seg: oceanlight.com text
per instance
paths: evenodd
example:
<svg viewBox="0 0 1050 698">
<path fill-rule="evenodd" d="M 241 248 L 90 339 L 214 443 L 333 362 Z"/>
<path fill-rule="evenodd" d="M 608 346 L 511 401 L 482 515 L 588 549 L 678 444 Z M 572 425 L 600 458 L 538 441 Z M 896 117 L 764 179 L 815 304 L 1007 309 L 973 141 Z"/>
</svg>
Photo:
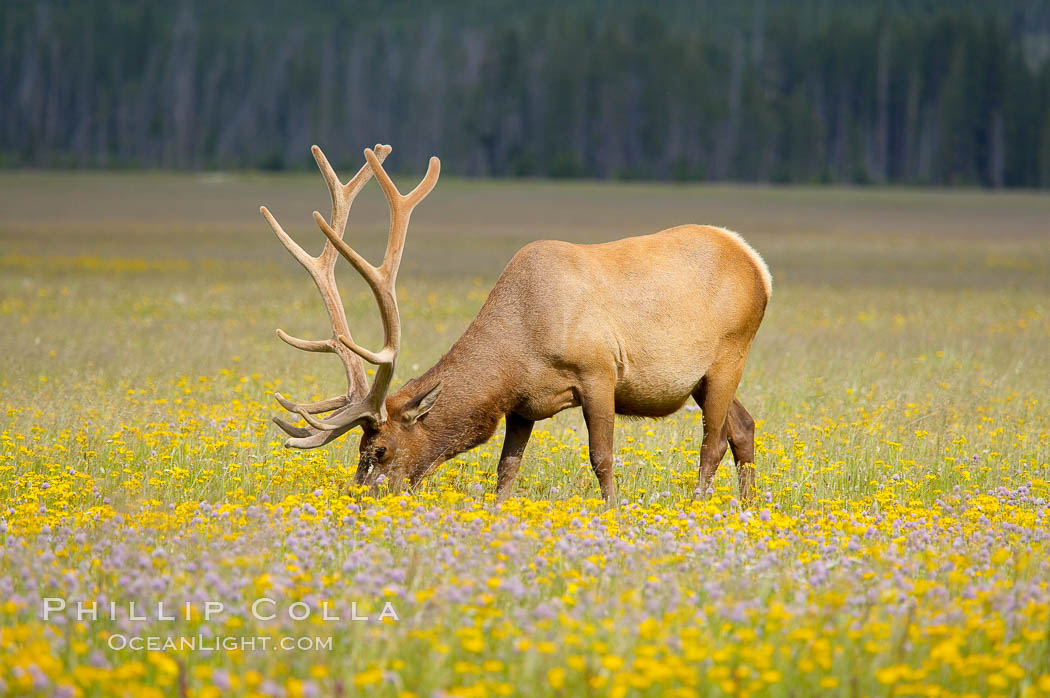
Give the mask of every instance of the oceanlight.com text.
<svg viewBox="0 0 1050 698">
<path fill-rule="evenodd" d="M 240 651 L 262 652 L 271 651 L 330 651 L 333 645 L 332 637 L 300 636 L 248 636 L 244 637 L 191 635 L 178 636 L 138 635 L 126 635 L 117 633 L 109 636 L 107 643 L 111 650 L 156 651 L 225 652 Z"/>
</svg>

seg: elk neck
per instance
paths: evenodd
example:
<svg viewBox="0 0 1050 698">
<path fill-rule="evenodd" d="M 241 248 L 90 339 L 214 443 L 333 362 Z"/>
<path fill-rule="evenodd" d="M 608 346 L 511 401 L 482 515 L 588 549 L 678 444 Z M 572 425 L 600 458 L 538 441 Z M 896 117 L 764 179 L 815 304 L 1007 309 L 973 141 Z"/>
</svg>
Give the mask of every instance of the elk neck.
<svg viewBox="0 0 1050 698">
<path fill-rule="evenodd" d="M 494 433 L 502 417 L 514 407 L 518 400 L 515 387 L 520 385 L 520 361 L 508 354 L 507 343 L 498 339 L 502 329 L 475 321 L 438 362 L 421 376 L 406 383 L 392 398 L 395 403 L 406 401 L 441 384 L 443 389 L 436 403 L 420 424 L 431 436 L 432 457 L 444 460 L 487 441 Z"/>
</svg>

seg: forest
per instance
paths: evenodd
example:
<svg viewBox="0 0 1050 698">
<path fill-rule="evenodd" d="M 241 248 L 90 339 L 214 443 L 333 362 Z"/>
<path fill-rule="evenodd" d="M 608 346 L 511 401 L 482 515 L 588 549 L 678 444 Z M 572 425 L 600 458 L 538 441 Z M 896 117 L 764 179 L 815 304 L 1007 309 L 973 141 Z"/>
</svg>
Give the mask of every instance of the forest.
<svg viewBox="0 0 1050 698">
<path fill-rule="evenodd" d="M 998 187 L 1050 187 L 1050 4 L 1032 0 L 989 2 L 831 0 L 649 3 L 620 0 L 413 3 L 370 0 L 307 3 L 188 0 L 166 3 L 113 0 L 13 1 L 0 11 L 0 166 L 44 168 L 301 169 L 311 165 L 309 145 L 320 143 L 339 166 L 359 162 L 362 148 L 380 141 L 395 144 L 394 170 L 421 170 L 429 154 L 439 155 L 447 172 L 458 175 L 816 183 L 893 183 Z"/>
</svg>

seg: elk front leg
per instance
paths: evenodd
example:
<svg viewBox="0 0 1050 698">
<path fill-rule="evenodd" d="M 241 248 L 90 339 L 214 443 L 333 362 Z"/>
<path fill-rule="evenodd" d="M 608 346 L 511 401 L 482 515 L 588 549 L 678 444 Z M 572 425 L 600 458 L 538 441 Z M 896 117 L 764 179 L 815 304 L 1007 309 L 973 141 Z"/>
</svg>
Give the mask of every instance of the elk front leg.
<svg viewBox="0 0 1050 698">
<path fill-rule="evenodd" d="M 728 439 L 737 470 L 741 499 L 745 502 L 753 501 L 755 484 L 754 449 L 755 421 L 738 399 L 734 398 L 727 417 Z"/>
<path fill-rule="evenodd" d="M 613 382 L 591 387 L 581 392 L 581 403 L 589 436 L 590 463 L 598 480 L 602 495 L 608 505 L 617 505 L 617 494 L 613 468 L 613 449 L 615 418 L 615 401 L 613 391 Z"/>
<path fill-rule="evenodd" d="M 523 453 L 531 434 L 534 422 L 514 413 L 507 413 L 506 418 L 506 435 L 497 469 L 497 501 L 504 501 L 509 495 L 518 471 Z"/>
</svg>

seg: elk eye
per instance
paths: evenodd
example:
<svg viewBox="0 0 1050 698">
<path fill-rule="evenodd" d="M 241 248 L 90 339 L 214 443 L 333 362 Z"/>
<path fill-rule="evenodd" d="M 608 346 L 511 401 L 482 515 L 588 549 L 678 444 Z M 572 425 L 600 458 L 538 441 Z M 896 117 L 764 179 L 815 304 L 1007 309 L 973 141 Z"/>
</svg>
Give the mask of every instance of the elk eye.
<svg viewBox="0 0 1050 698">
<path fill-rule="evenodd" d="M 385 455 L 387 451 L 386 447 L 381 447 L 375 448 L 375 457 L 378 459 L 382 459 Z"/>
</svg>

